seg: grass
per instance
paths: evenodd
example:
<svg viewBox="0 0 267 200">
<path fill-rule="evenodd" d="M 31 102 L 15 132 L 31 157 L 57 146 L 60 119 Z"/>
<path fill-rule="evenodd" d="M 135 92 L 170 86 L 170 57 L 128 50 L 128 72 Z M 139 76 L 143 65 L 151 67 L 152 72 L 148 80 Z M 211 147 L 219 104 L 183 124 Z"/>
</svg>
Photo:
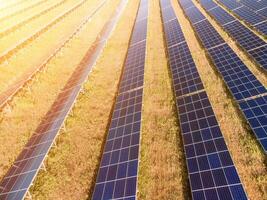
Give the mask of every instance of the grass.
<svg viewBox="0 0 267 200">
<path fill-rule="evenodd" d="M 104 50 L 102 55 L 91 74 L 85 86 L 85 94 L 80 95 L 74 109 L 74 115 L 68 118 L 66 124 L 66 132 L 62 133 L 57 142 L 57 147 L 51 151 L 47 160 L 47 171 L 40 173 L 31 191 L 34 199 L 90 199 L 98 166 L 102 153 L 102 147 L 105 141 L 105 137 L 110 115 L 114 100 L 122 68 L 128 45 L 130 35 L 137 9 L 138 1 L 129 1 L 126 13 L 125 11 L 115 31 Z M 116 56 L 113 55 L 116 50 Z"/>
<path fill-rule="evenodd" d="M 27 12 L 20 12 L 13 16 L 6 19 L 2 21 L 1 22 L 2 26 L 0 28 L 0 32 L 1 32 L 7 29 L 5 28 L 11 27 L 27 19 L 32 16 L 34 16 L 38 14 L 43 10 L 49 8 L 54 5 L 61 1 L 58 1 L 49 0 L 31 9 L 26 11 Z"/>
<path fill-rule="evenodd" d="M 198 41 L 188 21 L 183 13 L 182 9 L 178 6 L 177 1 L 173 1 L 174 6 L 180 23 L 185 34 L 185 36 L 198 69 L 198 71 L 204 84 L 205 88 L 210 100 L 229 150 L 231 154 L 245 188 L 250 199 L 256 200 L 267 199 L 267 191 L 266 187 L 267 183 L 267 178 L 266 157 L 257 142 L 254 136 L 249 129 L 247 124 L 244 119 L 232 97 L 229 93 L 223 81 L 216 71 L 210 63 Z M 213 21 L 214 26 L 229 44 L 230 40 L 225 33 L 216 26 Z M 249 67 L 257 71 L 256 67 L 253 64 Z M 233 50 L 238 51 L 236 45 Z M 231 47 L 235 45 L 231 41 Z M 241 52 L 237 53 L 241 55 Z"/>
<path fill-rule="evenodd" d="M 67 16 L 64 20 L 54 26 L 49 30 L 45 33 L 41 35 L 33 41 L 31 41 L 31 44 L 26 46 L 9 59 L 7 63 L 3 63 L 0 67 L 0 92 L 2 92 L 15 82 L 18 79 L 33 68 L 41 64 L 45 58 L 49 56 L 58 45 L 62 43 L 73 31 L 76 27 L 82 21 L 84 17 L 90 14 L 98 5 L 98 1 L 94 0 L 87 3 L 76 11 Z M 30 29 L 31 32 L 34 29 Z M 21 37 L 18 34 L 17 37 Z M 66 10 L 66 4 L 65 7 Z M 63 10 L 60 11 L 63 12 Z"/>
<path fill-rule="evenodd" d="M 138 180 L 138 195 L 139 199 L 145 199 L 149 200 L 156 199 L 166 200 L 179 199 L 188 199 L 189 195 L 185 161 L 180 133 L 179 128 L 174 98 L 171 85 L 171 81 L 165 52 L 163 32 L 161 21 L 159 1 L 150 1 L 149 12 L 147 48 L 147 54 L 145 70 L 145 77 L 144 94 L 141 148 L 141 156 Z"/>
<path fill-rule="evenodd" d="M 97 36 L 98 32 L 100 31 L 106 20 L 102 16 L 108 17 L 111 12 L 110 9 L 110 4 L 106 4 L 103 8 L 92 20 L 92 21 L 85 26 L 83 30 L 66 45 L 57 56 L 50 61 L 47 67 L 47 71 L 45 73 L 41 73 L 37 76 L 39 80 L 30 84 L 30 90 L 23 90 L 16 96 L 12 102 L 12 110 L 10 111 L 2 112 L 0 118 L 0 141 L 2 145 L 0 147 L 0 178 L 4 176 L 5 173 L 8 169 L 38 125 L 40 123 L 41 119 L 50 108 L 60 90 L 64 85 L 86 52 Z"/>
</svg>

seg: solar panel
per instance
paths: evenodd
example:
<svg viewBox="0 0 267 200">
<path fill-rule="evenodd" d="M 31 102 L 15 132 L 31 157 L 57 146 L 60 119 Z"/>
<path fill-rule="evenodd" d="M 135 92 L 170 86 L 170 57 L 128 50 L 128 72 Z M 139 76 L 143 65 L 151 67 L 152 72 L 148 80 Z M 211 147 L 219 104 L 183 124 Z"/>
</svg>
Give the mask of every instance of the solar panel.
<svg viewBox="0 0 267 200">
<path fill-rule="evenodd" d="M 117 96 L 109 129 L 101 161 L 93 194 L 91 198 L 95 200 L 116 199 L 126 199 L 131 200 L 136 199 L 137 187 L 138 159 L 139 155 L 140 135 L 141 125 L 142 103 L 143 93 L 144 71 L 146 48 L 147 22 L 148 10 L 148 0 L 141 0 L 137 15 L 141 17 L 136 19 L 128 50 L 123 72 L 119 87 L 119 91 Z M 142 11 L 142 15 L 138 14 Z"/>
<path fill-rule="evenodd" d="M 174 11 L 169 7 L 164 9 L 168 10 L 170 11 L 163 14 L 163 17 L 165 21 L 169 21 L 175 19 L 176 18 L 175 15 Z"/>
<path fill-rule="evenodd" d="M 212 199 L 247 199 L 246 194 L 240 180 L 237 172 L 227 148 L 211 106 L 192 57 L 184 37 L 184 43 L 181 42 L 176 45 L 169 46 L 168 37 L 165 37 L 167 41 L 169 61 L 173 82 L 173 86 L 175 93 L 180 123 L 181 130 L 183 141 L 191 191 L 193 200 L 201 199 L 205 200 Z M 163 17 L 164 31 L 167 34 L 169 26 L 164 26 L 166 22 Z M 167 11 L 165 9 L 161 9 L 162 14 Z M 174 22 L 180 27 L 179 23 L 176 19 Z M 182 32 L 176 36 L 182 38 Z M 166 7 L 166 0 L 164 4 Z"/>
<path fill-rule="evenodd" d="M 184 8 L 185 9 L 189 8 L 193 6 L 194 6 L 193 2 L 185 0 L 181 0 L 179 1 L 180 3 Z"/>
<path fill-rule="evenodd" d="M 169 22 L 164 24 L 165 28 L 169 31 L 166 31 L 166 35 L 168 44 L 168 46 L 171 46 L 179 43 L 184 42 L 184 39 L 180 26 L 177 25 L 177 20 L 175 19 L 176 20 L 169 21 Z"/>
<path fill-rule="evenodd" d="M 71 109 L 81 89 L 83 81 L 86 81 L 88 75 L 101 52 L 105 46 L 105 42 L 109 37 L 121 14 L 126 5 L 127 1 L 126 0 L 122 0 L 112 17 L 105 25 L 102 31 L 82 61 L 80 62 L 84 64 L 77 67 L 65 86 L 37 128 L 32 136 L 7 173 L 0 182 L 0 199 L 14 199 L 19 200 L 25 197 L 32 183 L 40 169 L 42 168 L 43 162 L 49 151 L 53 145 L 59 131 L 62 126 L 64 121 Z"/>
<path fill-rule="evenodd" d="M 208 52 L 212 59 L 216 67 L 222 75 L 224 80 L 232 93 L 236 100 L 241 100 L 246 98 L 251 97 L 267 92 L 265 88 L 257 79 L 230 47 L 226 43 L 224 45 L 208 50 Z"/>
<path fill-rule="evenodd" d="M 190 17 L 190 21 L 191 20 L 193 24 L 197 23 L 205 19 L 204 15 L 200 12 L 199 12 L 195 6 L 191 7 L 185 10 L 185 11 L 187 15 L 189 19 Z"/>
<path fill-rule="evenodd" d="M 216 46 L 225 43 L 225 42 L 222 38 L 210 23 L 206 20 L 205 21 L 199 22 L 200 23 L 194 25 L 195 28 L 198 33 L 198 37 L 199 37 L 204 47 L 208 49 Z"/>
<path fill-rule="evenodd" d="M 229 9 L 231 11 L 237 16 L 256 29 L 265 36 L 267 33 L 267 25 L 266 18 L 265 16 L 260 14 L 253 10 L 253 8 L 249 7 L 242 1 L 237 2 L 236 0 L 232 1 L 233 0 L 219 0 L 219 2 Z M 257 5 L 257 2 L 253 0 L 253 4 Z M 252 2 L 252 1 L 250 1 L 250 5 Z M 263 9 L 266 7 L 262 7 Z"/>
<path fill-rule="evenodd" d="M 219 24 L 223 26 L 224 25 L 231 22 L 235 21 L 237 20 L 233 17 L 223 9 L 220 7 L 216 7 L 215 9 L 208 11 L 216 20 Z M 208 0 L 210 1 L 212 0 Z"/>
<path fill-rule="evenodd" d="M 247 6 L 251 9 L 255 11 L 260 10 L 265 7 L 267 7 L 267 3 L 266 1 L 262 1 L 248 0 L 242 0 L 239 2 Z"/>
<path fill-rule="evenodd" d="M 206 8 L 204 9 L 211 10 L 209 9 L 214 9 L 219 6 L 214 2 L 209 0 L 200 0 L 200 2 L 203 6 L 204 7 Z"/>
<path fill-rule="evenodd" d="M 178 99 L 177 101 L 178 109 L 180 117 L 183 139 L 185 143 L 185 150 L 190 183 L 193 199 L 247 199 L 244 189 L 240 181 L 239 177 L 219 128 L 207 96 L 205 92 L 200 92 L 200 93 Z"/>
<path fill-rule="evenodd" d="M 242 6 L 243 5 L 238 2 L 234 0 L 218 0 L 219 2 L 229 9 L 232 10 L 236 9 Z"/>
<path fill-rule="evenodd" d="M 246 50 L 248 51 L 257 47 L 262 46 L 266 44 L 263 40 L 256 35 L 239 22 L 237 21 L 233 22 L 224 26 L 225 30 L 234 38 L 236 39 L 241 46 L 242 47 Z"/>
<path fill-rule="evenodd" d="M 206 44 L 209 44 L 208 38 L 205 45 L 203 38 L 202 43 L 205 47 L 215 67 L 219 71 L 227 86 L 237 102 L 238 103 L 253 98 L 257 97 L 257 96 L 266 94 L 267 90 L 257 79 L 253 74 L 247 67 L 230 47 L 227 43 L 220 45 L 215 46 L 208 48 Z M 237 23 L 235 27 L 235 20 L 234 22 L 224 26 L 234 35 L 235 33 L 237 38 L 239 33 L 238 34 L 239 27 Z M 206 28 L 196 28 L 196 26 L 200 26 L 203 22 L 196 24 L 191 23 L 195 30 L 197 35 L 201 38 L 200 34 L 205 35 L 203 29 L 206 30 Z M 251 50 L 255 55 L 259 55 L 258 57 L 259 62 L 261 58 L 261 60 L 264 65 L 264 52 Z M 263 107 L 266 108 L 267 104 L 263 102 Z M 253 127 L 252 128 L 253 132 L 257 135 L 257 133 Z M 256 40 L 260 43 L 262 41 Z M 243 38 L 245 34 L 242 34 Z M 214 29 L 215 33 L 217 31 Z M 250 120 L 246 118 L 248 121 Z M 186 1 L 192 1 L 188 0 Z"/>
<path fill-rule="evenodd" d="M 260 97 L 253 99 L 252 99 L 245 101 L 240 102 L 239 105 L 241 109 L 246 117 L 257 138 L 266 153 L 267 151 L 267 96 L 262 96 L 264 97 Z"/>
<path fill-rule="evenodd" d="M 254 12 L 247 8 L 248 7 L 242 6 L 244 7 L 241 7 L 233 11 L 236 14 L 242 19 L 251 24 L 254 25 L 264 21 L 265 19 L 259 15 L 258 15 Z"/>
<path fill-rule="evenodd" d="M 173 80 L 173 84 L 176 94 L 176 96 L 182 96 L 203 89 L 203 85 L 196 68 L 190 52 L 186 42 L 185 42 L 178 45 L 168 48 L 169 56 L 169 61 L 172 73 Z"/>
<path fill-rule="evenodd" d="M 211 10 L 207 10 L 201 1 L 201 4 L 207 11 L 224 29 L 227 33 L 229 33 L 231 37 L 235 39 L 240 46 L 245 50 L 246 50 L 250 57 L 261 67 L 266 70 L 267 70 L 266 59 L 266 42 L 238 21 L 236 20 L 228 13 L 223 9 L 219 7 L 217 7 Z M 212 0 L 205 0 L 205 2 L 212 2 Z M 206 43 L 209 43 L 210 39 L 207 39 Z M 202 34 L 203 36 L 203 33 L 199 33 L 199 35 Z M 205 33 L 204 36 L 202 37 L 205 37 Z M 201 24 L 198 25 L 201 26 Z M 200 32 L 199 29 L 198 32 Z M 204 46 L 207 48 L 205 45 Z"/>
<path fill-rule="evenodd" d="M 255 25 L 255 27 L 257 30 L 265 35 L 267 35 L 267 21 L 265 21 L 259 24 Z M 267 9 L 264 11 L 267 12 Z"/>
<path fill-rule="evenodd" d="M 260 9 L 262 10 L 257 11 L 257 13 L 266 18 L 267 18 L 267 7 L 265 8 Z"/>
<path fill-rule="evenodd" d="M 267 45 L 260 47 L 256 49 L 249 51 L 249 54 L 252 55 L 252 56 L 256 61 L 258 63 L 266 70 L 267 70 Z"/>
</svg>

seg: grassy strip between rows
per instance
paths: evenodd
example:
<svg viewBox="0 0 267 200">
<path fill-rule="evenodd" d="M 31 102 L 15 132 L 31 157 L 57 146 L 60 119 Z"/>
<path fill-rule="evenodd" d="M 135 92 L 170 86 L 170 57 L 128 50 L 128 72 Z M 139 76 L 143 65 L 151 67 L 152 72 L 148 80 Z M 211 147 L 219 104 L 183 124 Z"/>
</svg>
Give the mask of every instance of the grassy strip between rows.
<svg viewBox="0 0 267 200">
<path fill-rule="evenodd" d="M 236 167 L 250 199 L 257 200 L 267 199 L 267 179 L 266 158 L 254 135 L 249 128 L 242 114 L 237 107 L 237 105 L 228 91 L 224 83 L 214 67 L 210 64 L 209 60 L 197 39 L 192 28 L 191 27 L 189 22 L 185 17 L 181 8 L 178 4 L 177 0 L 173 0 L 173 4 L 187 41 L 201 77 L 210 100 L 224 137 Z M 219 32 L 228 43 L 229 39 L 226 34 L 213 23 L 212 24 Z M 250 67 L 255 69 L 255 66 L 250 65 Z M 237 46 L 234 51 L 238 51 Z M 235 44 L 231 43 L 231 47 Z"/>
<path fill-rule="evenodd" d="M 141 158 L 138 183 L 139 199 L 145 199 L 149 200 L 156 199 L 166 200 L 183 199 L 188 199 L 189 188 L 183 150 L 182 142 L 179 129 L 174 97 L 171 84 L 171 78 L 167 62 L 165 51 L 163 30 L 161 22 L 161 18 L 159 1 L 150 1 L 149 12 L 147 52 L 145 71 L 144 99 L 143 112 L 141 150 Z"/>
<path fill-rule="evenodd" d="M 47 112 L 54 101 L 61 88 L 63 87 L 78 64 L 96 38 L 102 27 L 107 20 L 101 16 L 109 17 L 109 16 L 112 11 L 109 11 L 111 5 L 107 4 L 102 9 L 91 22 L 86 25 L 83 30 L 66 45 L 49 63 L 46 67 L 46 72 L 40 73 L 36 77 L 39 81 L 34 81 L 28 84 L 31 90 L 21 90 L 11 102 L 12 110 L 5 109 L 4 111 L 0 113 L 0 169 L 0 178 L 2 178 L 25 144 L 31 136 L 45 114 Z"/>
<path fill-rule="evenodd" d="M 102 153 L 102 147 L 105 142 L 105 136 L 117 89 L 123 63 L 127 50 L 130 35 L 134 21 L 139 0 L 134 1 L 130 0 L 128 5 L 112 36 L 103 52 L 101 57 L 89 77 L 88 81 L 85 85 L 85 93 L 80 95 L 73 111 L 74 115 L 69 117 L 66 122 L 66 132 L 61 134 L 57 141 L 57 147 L 53 149 L 50 153 L 46 163 L 47 170 L 40 173 L 31 191 L 34 199 L 90 199 L 91 194 L 94 186 L 94 182 L 100 160 Z M 110 7 L 111 10 L 115 5 L 114 1 Z"/>
</svg>

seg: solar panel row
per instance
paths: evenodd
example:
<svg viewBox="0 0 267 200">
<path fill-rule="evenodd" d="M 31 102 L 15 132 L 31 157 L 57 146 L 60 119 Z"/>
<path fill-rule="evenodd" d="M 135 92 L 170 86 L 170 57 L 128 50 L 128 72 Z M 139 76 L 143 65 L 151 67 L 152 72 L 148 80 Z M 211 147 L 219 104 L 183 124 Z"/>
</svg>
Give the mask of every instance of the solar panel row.
<svg viewBox="0 0 267 200">
<path fill-rule="evenodd" d="M 138 172 L 140 136 L 141 126 L 142 103 L 144 76 L 144 71 L 146 51 L 147 22 L 148 14 L 148 0 L 141 0 L 132 34 L 130 43 L 119 88 L 118 96 L 117 96 L 109 129 L 97 177 L 92 199 L 96 200 L 117 199 L 132 200 L 136 199 Z"/>
<path fill-rule="evenodd" d="M 51 107 L 49 111 L 45 116 L 24 148 L 0 183 L 0 200 L 19 200 L 24 198 L 28 193 L 28 191 L 39 171 L 43 167 L 43 162 L 54 143 L 59 131 L 63 124 L 75 101 L 75 100 L 82 88 L 82 84 L 87 80 L 88 75 L 101 52 L 105 46 L 105 43 L 115 26 L 121 14 L 127 3 L 127 0 L 122 0 L 112 17 L 105 25 L 96 41 L 89 50 L 79 66 L 76 69 L 59 95 Z"/>
<path fill-rule="evenodd" d="M 248 24 L 256 29 L 261 33 L 264 35 L 267 35 L 267 21 L 265 16 L 260 13 L 255 12 L 254 10 L 248 7 L 247 8 L 248 1 L 225 0 L 218 0 L 218 1 L 232 12 L 241 19 L 245 21 Z M 253 0 L 253 4 L 257 5 L 258 4 L 254 1 Z M 263 8 L 267 8 L 266 4 Z M 252 3 L 252 1 L 250 1 L 250 6 Z"/>
<path fill-rule="evenodd" d="M 187 9 L 182 6 L 186 3 L 193 2 L 190 0 L 180 0 L 181 5 L 183 8 L 185 13 L 188 17 L 195 31 L 201 42 L 205 48 L 211 59 L 214 65 L 217 69 L 221 75 L 230 91 L 234 97 L 238 104 L 245 102 L 253 101 L 249 99 L 254 99 L 257 101 L 258 96 L 265 96 L 267 92 L 266 88 L 262 85 L 242 61 L 224 40 L 220 37 L 218 33 L 206 19 L 196 24 L 195 23 L 196 20 L 191 19 L 192 15 L 188 14 L 188 10 L 192 8 Z M 267 154 L 267 121 L 266 108 L 267 104 L 264 100 L 260 105 L 261 108 L 264 114 L 259 113 L 254 115 L 253 120 L 247 117 L 245 110 L 240 106 L 241 110 L 251 127 L 263 149 Z M 257 121 L 257 127 L 253 122 Z M 201 12 L 197 9 L 195 9 L 196 12 Z M 262 120 L 263 117 L 266 120 Z M 197 14 L 198 16 L 201 14 Z"/>
<path fill-rule="evenodd" d="M 176 17 L 170 22 L 166 16 L 176 16 L 169 0 L 161 0 L 161 10 L 163 18 L 163 23 L 173 83 L 176 99 L 176 103 L 178 110 L 187 166 L 192 196 L 193 200 L 212 200 L 247 199 L 246 194 L 240 180 L 222 135 L 217 121 L 207 95 L 204 89 L 203 85 L 189 49 L 178 21 Z M 202 16 L 198 14 L 195 15 L 190 11 L 190 16 L 198 26 L 198 20 L 202 20 Z M 184 5 L 190 5 L 186 1 Z M 192 11 L 191 7 L 187 9 Z"/>
<path fill-rule="evenodd" d="M 258 1 L 252 0 L 240 0 L 240 4 L 241 3 L 245 5 L 254 11 L 259 12 L 259 11 L 264 9 L 267 8 L 267 1 L 265 0 Z"/>
<path fill-rule="evenodd" d="M 245 26 L 220 7 L 212 0 L 200 0 L 200 2 L 203 8 L 222 26 L 227 33 L 229 33 L 232 38 L 237 41 L 238 44 L 248 53 L 251 58 L 255 60 L 257 64 L 263 68 L 265 70 L 267 70 L 267 45 L 265 41 L 255 34 Z"/>
</svg>

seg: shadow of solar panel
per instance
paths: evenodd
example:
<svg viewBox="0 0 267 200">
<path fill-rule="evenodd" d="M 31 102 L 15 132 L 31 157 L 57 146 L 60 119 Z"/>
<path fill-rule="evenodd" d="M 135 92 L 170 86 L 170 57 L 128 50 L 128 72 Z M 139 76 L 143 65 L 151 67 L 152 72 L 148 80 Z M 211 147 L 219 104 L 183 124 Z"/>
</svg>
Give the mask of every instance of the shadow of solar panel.
<svg viewBox="0 0 267 200">
<path fill-rule="evenodd" d="M 208 49 L 215 46 L 225 43 L 225 42 L 222 38 L 210 23 L 206 20 L 201 22 L 200 22 L 194 25 L 195 28 L 202 43 L 204 47 Z"/>
<path fill-rule="evenodd" d="M 208 50 L 208 52 L 212 59 L 216 67 L 222 75 L 225 82 L 236 100 L 240 100 L 257 95 L 267 92 L 264 87 L 248 69 L 240 59 L 227 44 L 221 46 Z"/>
<path fill-rule="evenodd" d="M 264 46 L 259 48 L 258 48 L 254 50 L 249 51 L 249 53 L 260 65 L 261 66 L 266 70 L 267 70 L 267 45 Z"/>
<path fill-rule="evenodd" d="M 267 152 L 267 96 L 263 96 L 265 97 L 258 97 L 258 98 L 245 101 L 239 103 L 239 105 L 242 111 L 246 117 L 251 127 L 255 134 L 257 139 L 260 142 L 266 154 Z"/>
<path fill-rule="evenodd" d="M 225 30 L 235 39 L 237 40 L 241 47 L 248 51 L 257 47 L 265 45 L 266 43 L 260 38 L 251 31 L 241 24 L 240 22 L 236 21 L 235 22 L 228 24 L 224 26 Z"/>
<path fill-rule="evenodd" d="M 212 9 L 216 7 L 218 7 L 218 5 L 212 1 L 210 0 L 200 0 L 201 5 L 206 9 L 208 10 Z"/>
<path fill-rule="evenodd" d="M 188 17 L 193 24 L 197 23 L 205 19 L 205 16 L 194 6 L 192 7 L 191 7 L 185 10 L 186 13 Z"/>
<path fill-rule="evenodd" d="M 259 23 L 264 21 L 265 19 L 251 10 L 244 6 L 242 7 L 241 7 L 233 11 L 235 14 L 239 16 L 239 17 L 252 25 Z"/>
<path fill-rule="evenodd" d="M 209 11 L 209 12 L 216 20 L 219 24 L 223 26 L 224 25 L 230 22 L 236 21 L 235 20 L 235 18 L 233 17 L 223 9 L 220 7 L 216 7 L 218 8 L 214 8 L 214 9 Z"/>
<path fill-rule="evenodd" d="M 231 10 L 235 9 L 242 6 L 243 5 L 238 2 L 234 0 L 217 0 L 224 5 L 226 7 Z"/>
</svg>

